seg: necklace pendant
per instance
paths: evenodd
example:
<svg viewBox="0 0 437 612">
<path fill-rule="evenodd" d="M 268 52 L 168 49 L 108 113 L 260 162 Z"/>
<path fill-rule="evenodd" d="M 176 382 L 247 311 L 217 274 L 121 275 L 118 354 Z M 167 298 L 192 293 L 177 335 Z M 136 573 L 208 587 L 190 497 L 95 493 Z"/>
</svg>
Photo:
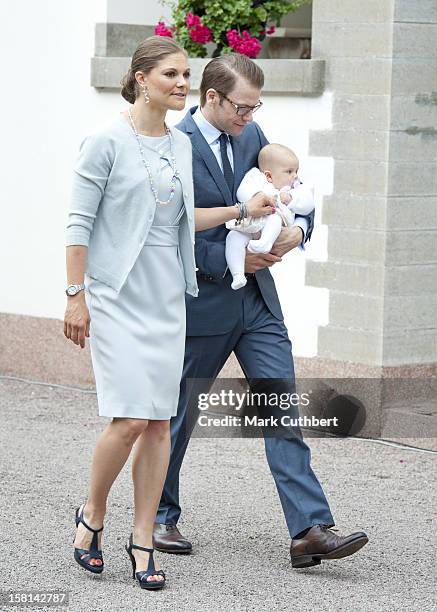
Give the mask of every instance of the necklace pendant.
<svg viewBox="0 0 437 612">
<path fill-rule="evenodd" d="M 170 198 L 166 201 L 159 200 L 159 195 L 155 185 L 151 170 L 144 156 L 144 152 L 138 132 L 134 123 L 130 109 L 128 109 L 128 113 L 132 128 L 138 144 L 140 155 L 148 177 L 151 190 L 153 194 L 156 205 L 166 205 L 170 203 L 174 197 L 176 186 L 176 180 L 179 176 L 179 173 L 176 167 L 176 160 L 174 155 L 171 131 L 165 123 L 165 130 L 168 137 L 170 149 L 170 166 L 173 173 L 173 177 L 170 184 Z"/>
</svg>

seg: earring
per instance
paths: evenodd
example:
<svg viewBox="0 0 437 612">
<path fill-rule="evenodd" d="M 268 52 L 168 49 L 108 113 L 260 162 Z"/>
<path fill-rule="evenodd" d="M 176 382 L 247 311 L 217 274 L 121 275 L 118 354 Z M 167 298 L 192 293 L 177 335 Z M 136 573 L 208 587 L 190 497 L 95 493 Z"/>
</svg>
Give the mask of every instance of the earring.
<svg viewBox="0 0 437 612">
<path fill-rule="evenodd" d="M 150 99 L 147 88 L 144 84 L 143 86 L 141 86 L 142 91 L 144 95 L 146 105 L 147 104 L 150 102 Z"/>
</svg>

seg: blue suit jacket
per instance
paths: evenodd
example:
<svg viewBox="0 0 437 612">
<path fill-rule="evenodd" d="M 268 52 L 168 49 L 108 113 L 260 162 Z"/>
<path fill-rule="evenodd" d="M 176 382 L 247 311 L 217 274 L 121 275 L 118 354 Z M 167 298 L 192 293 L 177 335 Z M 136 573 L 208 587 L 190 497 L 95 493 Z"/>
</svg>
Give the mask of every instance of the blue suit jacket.
<svg viewBox="0 0 437 612">
<path fill-rule="evenodd" d="M 187 319 L 187 336 L 219 335 L 229 332 L 234 326 L 240 315 L 244 290 L 235 291 L 230 288 L 232 278 L 227 268 L 225 256 L 225 242 L 228 231 L 224 224 L 215 228 L 195 233 L 195 250 L 196 264 L 201 274 L 207 276 L 208 280 L 198 279 L 199 294 L 197 298 L 186 295 Z M 257 165 L 257 159 L 260 149 L 268 142 L 260 127 L 254 122 L 249 123 L 238 137 L 230 137 L 234 162 L 234 192 L 231 193 L 215 157 L 192 117 L 198 107 L 192 107 L 177 127 L 191 138 L 193 157 L 194 201 L 196 207 L 210 207 L 232 205 L 236 202 L 236 192 L 241 181 L 247 171 Z M 263 298 L 272 315 L 281 320 L 283 316 L 273 279 L 269 269 L 265 268 L 255 274 Z M 309 227 L 306 239 L 308 240 L 312 232 L 314 213 L 308 217 Z"/>
</svg>

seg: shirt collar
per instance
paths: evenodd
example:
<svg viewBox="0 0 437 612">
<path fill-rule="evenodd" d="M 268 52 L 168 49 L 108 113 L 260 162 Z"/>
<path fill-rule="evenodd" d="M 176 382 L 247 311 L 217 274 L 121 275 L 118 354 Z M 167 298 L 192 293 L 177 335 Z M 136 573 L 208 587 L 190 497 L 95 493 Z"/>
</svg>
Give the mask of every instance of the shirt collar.
<svg viewBox="0 0 437 612">
<path fill-rule="evenodd" d="M 199 105 L 192 117 L 205 139 L 209 145 L 213 144 L 214 142 L 218 140 L 222 132 L 215 127 L 207 121 L 202 112 Z"/>
</svg>

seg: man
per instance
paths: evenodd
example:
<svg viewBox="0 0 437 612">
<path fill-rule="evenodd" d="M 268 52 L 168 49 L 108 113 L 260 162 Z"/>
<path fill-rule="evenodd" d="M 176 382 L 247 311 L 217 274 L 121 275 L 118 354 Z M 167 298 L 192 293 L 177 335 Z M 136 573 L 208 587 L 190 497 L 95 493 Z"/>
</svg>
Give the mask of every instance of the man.
<svg viewBox="0 0 437 612">
<path fill-rule="evenodd" d="M 262 381 L 277 383 L 278 391 L 294 391 L 294 370 L 291 347 L 273 279 L 268 268 L 280 261 L 284 254 L 310 238 L 314 216 L 296 218 L 294 227 L 283 229 L 270 254 L 246 254 L 246 273 L 249 281 L 244 289 L 233 292 L 225 258 L 225 242 L 227 231 L 224 225 L 213 229 L 197 233 L 195 249 L 198 269 L 199 297 L 195 299 L 187 298 L 187 334 L 185 359 L 178 413 L 171 423 L 172 450 L 168 473 L 155 525 L 154 539 L 157 550 L 173 553 L 190 553 L 193 545 L 178 531 L 177 524 L 181 510 L 179 503 L 179 472 L 197 415 L 189 401 L 186 379 L 215 379 L 231 353 L 234 352 L 251 387 Z M 236 202 L 236 191 L 245 173 L 257 163 L 258 152 L 268 142 L 259 126 L 253 122 L 253 114 L 261 104 L 259 99 L 264 80 L 262 70 L 247 57 L 239 54 L 229 54 L 212 60 L 205 68 L 202 78 L 200 107 L 193 107 L 177 127 L 190 137 L 193 149 L 193 172 L 196 207 L 232 205 Z M 310 466 L 310 450 L 297 431 L 264 437 L 268 463 L 276 484 L 291 539 L 290 553 L 293 567 L 305 567 L 320 564 L 321 560 L 344 557 L 352 554 L 368 542 L 366 534 L 360 531 L 345 537 L 336 535 L 330 529 L 335 523 L 320 485 Z"/>
</svg>

